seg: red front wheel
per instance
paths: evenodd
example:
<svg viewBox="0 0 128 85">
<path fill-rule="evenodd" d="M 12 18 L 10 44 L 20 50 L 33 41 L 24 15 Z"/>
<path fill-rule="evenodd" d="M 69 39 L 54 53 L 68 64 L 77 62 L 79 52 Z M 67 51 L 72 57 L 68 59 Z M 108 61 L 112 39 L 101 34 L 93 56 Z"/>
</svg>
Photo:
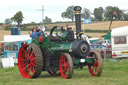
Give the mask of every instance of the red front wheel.
<svg viewBox="0 0 128 85">
<path fill-rule="evenodd" d="M 89 64 L 88 67 L 88 69 L 91 75 L 94 76 L 100 76 L 102 72 L 103 67 L 102 64 L 102 59 L 100 55 L 100 53 L 93 51 L 95 52 L 92 52 L 89 56 L 89 57 L 94 58 L 94 63 L 93 64 Z"/>
<path fill-rule="evenodd" d="M 60 73 L 62 77 L 62 78 L 69 79 L 72 77 L 73 71 L 73 62 L 71 56 L 67 53 L 63 53 L 65 54 L 62 54 L 59 61 L 59 65 Z"/>
<path fill-rule="evenodd" d="M 21 74 L 24 78 L 35 78 L 39 76 L 42 70 L 43 66 L 43 57 L 40 49 L 37 45 L 33 44 L 24 44 L 20 49 L 18 55 L 18 67 Z"/>
</svg>

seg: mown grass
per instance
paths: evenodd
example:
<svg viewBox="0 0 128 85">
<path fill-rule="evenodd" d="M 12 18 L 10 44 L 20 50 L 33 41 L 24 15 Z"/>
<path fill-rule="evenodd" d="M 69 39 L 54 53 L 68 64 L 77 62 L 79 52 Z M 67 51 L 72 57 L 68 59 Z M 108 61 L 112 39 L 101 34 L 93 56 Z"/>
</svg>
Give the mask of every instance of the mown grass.
<svg viewBox="0 0 128 85">
<path fill-rule="evenodd" d="M 128 83 L 128 60 L 123 60 L 119 61 L 104 61 L 103 64 L 104 67 L 102 75 L 99 77 L 94 77 L 90 76 L 89 71 L 88 73 L 88 68 L 86 67 L 83 68 L 85 69 L 74 69 L 74 73 L 72 79 L 64 79 L 60 77 L 62 76 L 54 77 L 50 76 L 47 72 L 42 72 L 42 73 L 39 78 L 33 79 L 24 79 L 20 74 L 18 70 L 18 67 L 17 66 L 12 68 L 0 68 L 0 85 L 127 85 Z"/>
</svg>

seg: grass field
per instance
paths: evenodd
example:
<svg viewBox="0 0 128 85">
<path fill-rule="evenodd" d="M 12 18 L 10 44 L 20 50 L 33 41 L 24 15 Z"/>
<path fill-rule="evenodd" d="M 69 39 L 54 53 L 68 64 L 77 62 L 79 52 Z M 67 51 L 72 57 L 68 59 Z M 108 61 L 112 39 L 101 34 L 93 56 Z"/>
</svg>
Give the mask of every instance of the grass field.
<svg viewBox="0 0 128 85">
<path fill-rule="evenodd" d="M 86 30 L 85 31 L 87 30 L 85 29 L 98 30 L 108 30 L 110 23 L 110 21 L 106 21 L 104 22 L 99 22 L 88 24 L 86 24 L 82 23 L 81 28 Z M 124 26 L 128 26 L 128 21 L 113 21 L 112 28 L 112 29 L 115 28 Z M 74 30 L 75 28 L 75 23 L 61 23 L 62 24 L 49 24 L 45 25 L 49 28 L 52 28 L 54 26 L 61 26 L 66 27 L 67 24 L 68 24 L 68 26 L 73 28 Z"/>
<path fill-rule="evenodd" d="M 72 79 L 62 79 L 59 75 L 58 77 L 54 77 L 50 76 L 47 72 L 42 72 L 42 73 L 39 78 L 35 79 L 24 79 L 20 74 L 18 70 L 18 67 L 17 66 L 13 68 L 0 68 L 0 85 L 128 85 L 128 60 L 125 60 L 121 61 L 105 61 L 103 64 L 104 67 L 102 75 L 99 77 L 94 77 L 90 76 L 89 72 L 88 71 L 87 67 L 83 67 L 85 68 L 81 70 L 79 69 L 74 69 L 74 73 Z"/>
</svg>

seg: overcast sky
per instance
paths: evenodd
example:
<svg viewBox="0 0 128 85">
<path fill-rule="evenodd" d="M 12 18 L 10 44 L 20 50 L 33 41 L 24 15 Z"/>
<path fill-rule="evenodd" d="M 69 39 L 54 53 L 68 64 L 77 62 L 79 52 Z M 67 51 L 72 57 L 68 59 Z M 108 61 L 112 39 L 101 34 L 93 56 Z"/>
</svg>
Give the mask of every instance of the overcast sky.
<svg viewBox="0 0 128 85">
<path fill-rule="evenodd" d="M 16 12 L 21 11 L 22 11 L 24 18 L 23 24 L 24 23 L 26 23 L 34 21 L 36 22 L 40 22 L 42 18 L 42 12 L 37 9 L 41 9 L 42 5 L 44 5 L 44 16 L 48 16 L 49 17 L 55 22 L 55 21 L 59 21 L 66 20 L 66 19 L 61 18 L 61 13 L 66 10 L 67 7 L 73 5 L 79 5 L 85 8 L 87 8 L 91 10 L 92 11 L 94 10 L 92 9 L 102 6 L 104 9 L 107 6 L 117 6 L 121 9 L 128 9 L 128 0 L 1 0 L 0 3 L 0 22 L 4 22 L 6 18 L 11 18 Z"/>
</svg>

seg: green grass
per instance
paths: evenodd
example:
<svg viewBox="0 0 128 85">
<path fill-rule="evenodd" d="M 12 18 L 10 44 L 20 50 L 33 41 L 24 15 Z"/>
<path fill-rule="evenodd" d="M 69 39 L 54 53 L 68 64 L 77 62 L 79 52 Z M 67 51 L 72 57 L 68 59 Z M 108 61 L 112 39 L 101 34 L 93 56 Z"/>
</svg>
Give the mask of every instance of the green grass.
<svg viewBox="0 0 128 85">
<path fill-rule="evenodd" d="M 60 77 L 62 76 L 54 77 L 50 76 L 47 72 L 42 72 L 42 73 L 39 78 L 33 79 L 26 79 L 21 76 L 18 70 L 18 67 L 17 66 L 12 68 L 0 68 L 0 85 L 127 85 L 128 83 L 128 60 L 123 60 L 119 61 L 107 61 L 103 62 L 103 67 L 104 67 L 102 75 L 99 77 L 94 77 L 90 76 L 89 71 L 88 73 L 88 68 L 86 67 L 83 68 L 85 69 L 74 69 L 74 73 L 72 77 L 72 79 L 64 79 Z"/>
</svg>

